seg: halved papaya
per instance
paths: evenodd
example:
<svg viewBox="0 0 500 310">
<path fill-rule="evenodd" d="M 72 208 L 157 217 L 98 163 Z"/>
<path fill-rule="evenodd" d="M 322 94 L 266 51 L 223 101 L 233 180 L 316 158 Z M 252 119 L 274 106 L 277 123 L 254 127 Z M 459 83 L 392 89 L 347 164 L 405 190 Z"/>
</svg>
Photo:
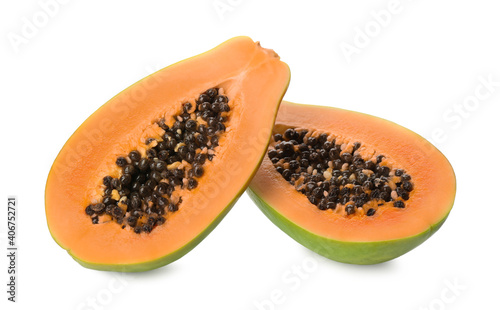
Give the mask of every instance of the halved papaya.
<svg viewBox="0 0 500 310">
<path fill-rule="evenodd" d="M 411 250 L 423 242 L 440 228 L 453 206 L 456 188 L 454 171 L 445 156 L 421 136 L 395 123 L 373 116 L 341 109 L 283 102 L 280 107 L 274 129 L 274 138 L 264 159 L 247 192 L 267 217 L 287 234 L 306 247 L 324 256 L 337 261 L 355 264 L 375 264 L 393 259 Z"/>
<path fill-rule="evenodd" d="M 274 51 L 265 49 L 247 37 L 236 37 L 203 54 L 185 60 L 158 71 L 127 88 L 106 103 L 93 114 L 73 133 L 56 158 L 47 179 L 45 197 L 47 223 L 53 239 L 84 267 L 102 270 L 131 271 L 142 271 L 160 267 L 179 258 L 191 250 L 219 223 L 248 185 L 265 153 L 279 104 L 288 86 L 290 75 L 289 68 Z"/>
</svg>

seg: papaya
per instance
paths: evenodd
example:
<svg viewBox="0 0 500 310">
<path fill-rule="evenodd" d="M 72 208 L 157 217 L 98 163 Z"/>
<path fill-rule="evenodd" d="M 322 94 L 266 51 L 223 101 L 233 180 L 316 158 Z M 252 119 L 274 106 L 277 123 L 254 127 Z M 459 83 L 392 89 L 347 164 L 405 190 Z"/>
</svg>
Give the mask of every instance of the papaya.
<svg viewBox="0 0 500 310">
<path fill-rule="evenodd" d="M 248 37 L 235 37 L 202 54 L 187 59 L 160 70 L 128 87 L 107 102 L 85 120 L 69 138 L 55 159 L 47 179 L 45 193 L 45 208 L 48 227 L 54 240 L 84 267 L 101 270 L 133 272 L 154 269 L 175 261 L 187 253 L 208 235 L 227 213 L 246 188 L 256 171 L 266 151 L 278 108 L 290 81 L 290 70 L 273 50 L 263 48 Z"/>
<path fill-rule="evenodd" d="M 454 203 L 456 184 L 453 168 L 442 153 L 421 136 L 397 124 L 374 116 L 342 109 L 282 102 L 277 117 L 268 151 L 258 171 L 247 190 L 248 194 L 266 216 L 283 231 L 305 247 L 335 261 L 354 264 L 374 264 L 388 261 L 404 254 L 421 244 L 438 230 L 446 219 Z"/>
</svg>

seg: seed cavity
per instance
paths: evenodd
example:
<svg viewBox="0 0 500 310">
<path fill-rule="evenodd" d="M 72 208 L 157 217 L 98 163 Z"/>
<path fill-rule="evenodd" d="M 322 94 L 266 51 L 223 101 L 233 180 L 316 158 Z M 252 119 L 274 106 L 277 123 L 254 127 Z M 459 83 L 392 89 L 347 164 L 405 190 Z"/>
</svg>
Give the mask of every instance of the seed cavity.
<svg viewBox="0 0 500 310">
<path fill-rule="evenodd" d="M 138 150 L 131 150 L 128 154 L 117 157 L 115 164 L 121 168 L 121 175 L 116 178 L 106 175 L 102 180 L 104 188 L 101 201 L 87 206 L 84 211 L 93 224 L 113 221 L 119 224 L 122 229 L 128 227 L 137 234 L 144 233 L 149 233 L 156 227 L 164 224 L 167 220 L 167 214 L 178 211 L 182 203 L 182 199 L 177 192 L 182 189 L 194 190 L 205 172 L 204 166 L 216 156 L 215 148 L 219 145 L 220 136 L 225 132 L 230 110 L 229 99 L 220 88 L 210 88 L 199 96 L 195 101 L 182 103 L 181 112 L 172 116 L 174 123 L 170 128 L 164 118 L 156 120 L 156 124 L 164 131 L 163 137 L 156 139 L 151 137 L 146 139 L 145 144 L 150 148 L 146 150 L 146 156 L 142 156 Z"/>
<path fill-rule="evenodd" d="M 360 142 L 348 143 L 337 143 L 336 139 L 324 133 L 319 134 L 306 129 L 288 128 L 282 133 L 277 133 L 273 135 L 274 140 L 269 149 L 267 155 L 275 167 L 277 172 L 298 191 L 307 196 L 308 200 L 320 210 L 333 210 L 346 216 L 361 215 L 373 217 L 380 207 L 389 206 L 401 209 L 406 207 L 405 203 L 410 197 L 410 193 L 415 189 L 410 176 L 404 169 L 390 166 L 386 155 L 380 154 L 367 158 L 361 157 L 359 150 L 364 147 Z"/>
</svg>

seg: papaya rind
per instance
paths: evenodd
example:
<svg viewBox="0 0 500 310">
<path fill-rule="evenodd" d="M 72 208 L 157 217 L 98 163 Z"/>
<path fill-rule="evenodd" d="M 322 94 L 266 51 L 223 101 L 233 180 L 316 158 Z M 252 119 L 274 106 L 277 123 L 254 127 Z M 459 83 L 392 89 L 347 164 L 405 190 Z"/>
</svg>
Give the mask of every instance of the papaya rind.
<svg viewBox="0 0 500 310">
<path fill-rule="evenodd" d="M 324 237 L 313 233 L 297 225 L 278 212 L 259 196 L 249 187 L 246 192 L 263 213 L 278 227 L 292 238 L 307 248 L 327 258 L 344 263 L 364 265 L 376 264 L 388 261 L 398 257 L 406 253 L 420 245 L 437 231 L 445 221 L 449 213 L 449 211 L 444 217 L 424 231 L 418 234 L 404 238 L 399 239 L 368 242 L 354 242 L 337 240 Z M 451 205 L 454 205 L 452 200 Z"/>
</svg>

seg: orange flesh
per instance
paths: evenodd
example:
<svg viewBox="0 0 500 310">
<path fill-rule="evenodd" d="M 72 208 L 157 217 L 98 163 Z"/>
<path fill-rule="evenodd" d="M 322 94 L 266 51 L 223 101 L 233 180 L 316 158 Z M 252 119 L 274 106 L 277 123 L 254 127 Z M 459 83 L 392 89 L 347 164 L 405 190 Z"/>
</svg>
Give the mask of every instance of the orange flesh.
<svg viewBox="0 0 500 310">
<path fill-rule="evenodd" d="M 273 51 L 264 49 L 247 37 L 237 37 L 222 44 L 214 49 L 166 68 L 138 82 L 110 100 L 86 120 L 69 139 L 57 157 L 48 178 L 46 188 L 46 215 L 51 234 L 61 246 L 83 261 L 105 264 L 130 264 L 148 261 L 164 256 L 180 248 L 198 235 L 210 224 L 244 187 L 256 168 L 266 147 L 278 104 L 289 82 L 289 69 Z M 221 87 L 229 98 L 230 111 L 226 132 L 222 135 L 213 160 L 204 165 L 205 172 L 196 189 L 182 194 L 183 201 L 178 211 L 168 215 L 166 224 L 155 228 L 150 234 L 137 234 L 113 222 L 94 225 L 83 211 L 87 205 L 96 201 L 102 193 L 102 178 L 107 175 L 115 177 L 120 173 L 115 163 L 117 156 L 125 155 L 134 149 L 145 150 L 145 138 L 158 136 L 161 130 L 154 122 L 163 117 L 168 120 L 181 109 L 182 102 L 192 101 L 210 87 Z"/>
<path fill-rule="evenodd" d="M 305 195 L 299 192 L 280 175 L 266 155 L 258 171 L 251 184 L 252 190 L 279 213 L 297 225 L 315 234 L 337 240 L 363 242 L 389 240 L 407 237 L 421 233 L 446 216 L 452 206 L 455 190 L 455 177 L 452 167 L 444 156 L 426 140 L 411 131 L 396 124 L 373 116 L 346 110 L 282 102 L 275 124 L 275 131 L 281 132 L 288 128 L 301 128 L 328 133 L 346 142 L 361 142 L 363 158 L 370 158 L 374 153 L 387 155 L 387 164 L 404 169 L 411 176 L 414 187 L 404 209 L 394 208 L 391 203 L 379 208 L 374 216 L 369 217 L 357 214 L 349 217 L 331 210 L 320 210 L 314 205 L 310 203 Z"/>
</svg>

